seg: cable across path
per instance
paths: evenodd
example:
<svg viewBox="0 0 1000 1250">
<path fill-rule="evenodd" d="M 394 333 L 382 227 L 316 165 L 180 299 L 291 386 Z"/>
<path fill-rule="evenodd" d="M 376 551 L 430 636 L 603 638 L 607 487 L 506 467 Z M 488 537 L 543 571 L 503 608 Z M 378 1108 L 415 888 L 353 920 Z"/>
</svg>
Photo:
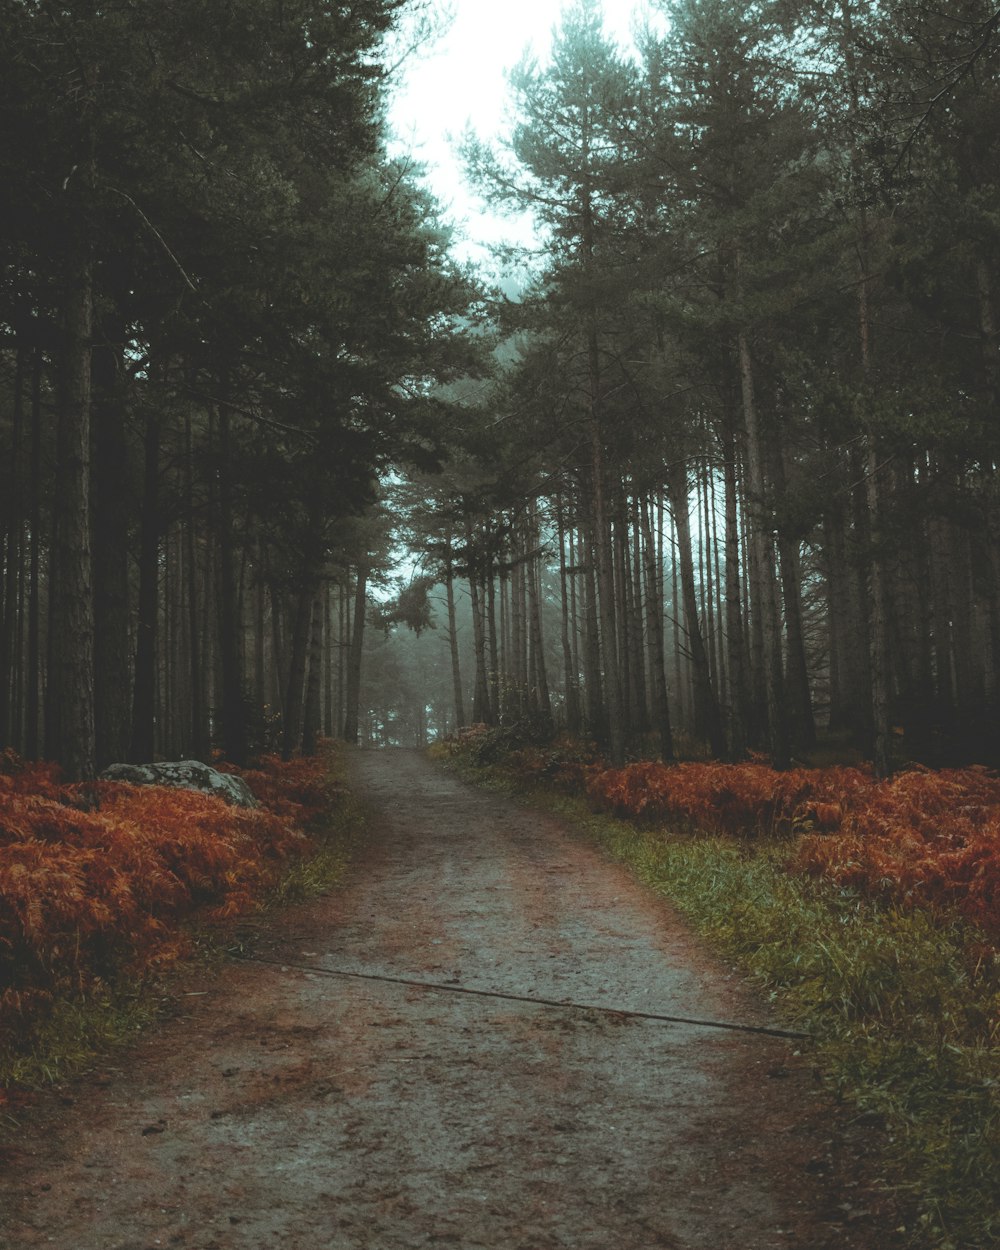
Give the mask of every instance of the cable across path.
<svg viewBox="0 0 1000 1250">
<path fill-rule="evenodd" d="M 385 983 L 426 990 L 522 1003 L 538 1007 L 601 1013 L 623 1019 L 632 1018 L 709 1029 L 727 1030 L 797 1040 L 808 1040 L 811 1034 L 772 1026 L 717 1020 L 702 1019 L 678 1015 L 517 994 L 379 973 L 318 966 L 254 955 L 241 954 L 231 956 L 239 961 L 280 966 L 315 975 Z"/>
</svg>

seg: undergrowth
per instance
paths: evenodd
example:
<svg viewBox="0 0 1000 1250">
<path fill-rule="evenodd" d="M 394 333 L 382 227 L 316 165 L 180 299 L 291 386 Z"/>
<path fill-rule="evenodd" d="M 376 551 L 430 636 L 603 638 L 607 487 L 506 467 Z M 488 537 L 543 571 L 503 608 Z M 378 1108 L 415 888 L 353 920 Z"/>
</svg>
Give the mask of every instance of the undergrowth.
<svg viewBox="0 0 1000 1250">
<path fill-rule="evenodd" d="M 954 910 L 929 910 L 865 895 L 855 888 L 792 870 L 802 839 L 792 836 L 695 836 L 594 811 L 579 795 L 561 793 L 550 784 L 525 783 L 518 770 L 496 762 L 479 768 L 460 755 L 437 752 L 469 777 L 491 787 L 526 795 L 534 802 L 566 816 L 685 915 L 696 930 L 752 976 L 783 1021 L 810 1034 L 812 1056 L 836 1096 L 855 1108 L 862 1122 L 879 1126 L 886 1146 L 886 1171 L 906 1213 L 911 1245 L 944 1250 L 983 1250 L 998 1243 L 997 1178 L 1000 1174 L 1000 963 L 995 944 Z"/>
<path fill-rule="evenodd" d="M 175 1006 L 174 984 L 196 966 L 215 965 L 235 946 L 238 920 L 253 914 L 264 924 L 270 911 L 328 892 L 340 882 L 365 819 L 359 804 L 344 784 L 345 759 L 335 747 L 324 753 L 323 760 L 299 761 L 283 766 L 276 759 L 263 760 L 261 767 L 240 772 L 264 806 L 267 818 L 281 819 L 298 838 L 295 855 L 283 858 L 273 873 L 252 873 L 232 882 L 227 892 L 238 896 L 239 908 L 202 905 L 179 917 L 176 927 L 164 928 L 159 957 L 154 946 L 140 965 L 128 958 L 100 968 L 100 975 L 77 975 L 75 987 L 64 979 L 40 997 L 40 1010 L 10 1018 L 0 1030 L 0 1127 L 15 1125 L 31 1090 L 58 1083 L 112 1054 Z M 201 801 L 199 796 L 159 790 L 159 802 L 173 814 Z M 240 819 L 238 810 L 222 809 L 221 820 Z"/>
</svg>

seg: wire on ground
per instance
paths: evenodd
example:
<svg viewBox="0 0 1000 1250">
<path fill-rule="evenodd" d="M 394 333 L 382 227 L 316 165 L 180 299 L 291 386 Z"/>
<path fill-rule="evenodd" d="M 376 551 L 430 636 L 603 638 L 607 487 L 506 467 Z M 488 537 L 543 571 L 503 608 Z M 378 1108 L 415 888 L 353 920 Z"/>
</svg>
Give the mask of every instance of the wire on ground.
<svg viewBox="0 0 1000 1250">
<path fill-rule="evenodd" d="M 426 990 L 518 1002 L 546 1008 L 595 1012 L 622 1018 L 634 1018 L 695 1027 L 759 1034 L 794 1040 L 810 1040 L 811 1034 L 768 1026 L 726 1021 L 710 1020 L 599 1005 L 521 995 L 495 990 L 488 990 L 376 973 L 327 968 L 255 955 L 233 955 L 233 957 L 248 962 L 277 966 L 317 975 L 386 983 Z"/>
</svg>

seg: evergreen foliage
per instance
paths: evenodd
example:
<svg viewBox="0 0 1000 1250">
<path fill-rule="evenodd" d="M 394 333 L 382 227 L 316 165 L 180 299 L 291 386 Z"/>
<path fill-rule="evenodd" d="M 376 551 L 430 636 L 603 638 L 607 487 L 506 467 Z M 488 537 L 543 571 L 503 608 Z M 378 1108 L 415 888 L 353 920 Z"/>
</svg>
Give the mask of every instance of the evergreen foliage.
<svg viewBox="0 0 1000 1250">
<path fill-rule="evenodd" d="M 498 302 L 498 322 L 510 336 L 476 460 L 496 469 L 471 515 L 486 551 L 499 530 L 478 597 L 496 582 L 501 601 L 519 550 L 539 544 L 549 577 L 561 579 L 548 613 L 561 610 L 565 661 L 544 697 L 532 673 L 531 598 L 509 595 L 510 641 L 500 649 L 498 683 L 523 684 L 526 703 L 598 738 L 615 761 L 648 749 L 653 728 L 664 759 L 674 754 L 676 731 L 731 761 L 761 749 L 779 768 L 811 756 L 820 732 L 888 774 L 903 756 L 939 763 L 1000 758 L 996 729 L 1000 640 L 996 425 L 998 396 L 996 132 L 998 30 L 994 8 L 974 1 L 949 14 L 920 0 L 750 3 L 743 0 L 663 0 L 661 34 L 647 29 L 633 58 L 617 50 L 602 31 L 599 5 L 579 0 L 567 7 L 548 62 L 525 61 L 510 74 L 514 130 L 499 150 L 469 136 L 464 147 L 471 176 L 489 202 L 533 211 L 545 246 L 523 298 Z"/>
<path fill-rule="evenodd" d="M 430 386 L 468 368 L 464 320 L 475 289 L 446 256 L 448 238 L 410 168 L 385 154 L 383 44 L 401 15 L 402 0 L 366 0 L 352 6 L 259 0 L 236 6 L 209 4 L 102 6 L 5 3 L 0 14 L 0 123 L 4 133 L 0 313 L 4 497 L 0 741 L 62 762 L 72 776 L 85 778 L 116 758 L 207 753 L 213 739 L 241 763 L 275 707 L 282 710 L 286 754 L 311 733 L 308 672 L 334 651 L 331 598 L 352 595 L 369 556 L 346 521 L 377 498 L 379 477 L 394 463 L 436 464 L 446 437 L 446 407 L 433 399 Z M 344 677 L 325 701 L 339 731 L 350 714 Z"/>
<path fill-rule="evenodd" d="M 450 711 L 414 696 L 414 676 L 399 672 L 416 737 L 445 725 L 530 723 L 533 735 L 563 726 L 597 739 L 615 762 L 648 751 L 741 760 L 758 749 L 780 767 L 811 758 L 820 736 L 890 772 L 901 759 L 997 762 L 1000 613 L 998 214 L 996 11 L 984 0 L 964 0 L 947 13 L 924 0 L 668 0 L 628 55 L 607 39 L 595 0 L 569 3 L 547 60 L 524 59 L 510 74 L 513 129 L 499 149 L 466 136 L 468 171 L 488 203 L 535 213 L 540 247 L 520 258 L 531 279 L 488 297 L 451 260 L 433 202 L 384 146 L 384 44 L 403 8 L 391 0 L 327 7 L 259 1 L 233 9 L 3 5 L 3 209 L 0 372 L 1 475 L 0 739 L 84 775 L 121 756 L 205 755 L 214 740 L 237 762 L 259 745 L 311 746 L 317 730 L 363 738 L 372 708 L 361 672 L 366 623 L 441 625 L 429 642 L 448 649 Z M 411 587 L 384 584 L 394 558 L 409 544 L 418 565 Z M 431 577 L 441 586 L 439 612 L 420 590 Z M 384 671 L 377 699 L 390 722 Z"/>
</svg>

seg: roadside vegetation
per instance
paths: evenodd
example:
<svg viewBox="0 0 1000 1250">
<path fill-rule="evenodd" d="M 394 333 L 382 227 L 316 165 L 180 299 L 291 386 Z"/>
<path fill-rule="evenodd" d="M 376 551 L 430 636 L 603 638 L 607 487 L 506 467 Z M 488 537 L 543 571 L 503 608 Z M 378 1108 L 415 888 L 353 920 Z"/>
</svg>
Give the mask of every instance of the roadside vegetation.
<svg viewBox="0 0 1000 1250">
<path fill-rule="evenodd" d="M 244 778 L 261 806 L 255 810 L 229 806 L 220 799 L 187 790 L 99 781 L 87 787 L 62 783 L 54 765 L 25 763 L 9 752 L 0 757 L 0 1121 L 14 1122 L 31 1088 L 62 1080 L 150 1023 L 173 1002 L 167 978 L 179 966 L 216 957 L 231 944 L 234 921 L 328 890 L 340 879 L 362 817 L 343 781 L 343 753 L 331 746 L 316 755 L 287 761 L 265 754 L 246 770 L 220 765 Z"/>
<path fill-rule="evenodd" d="M 757 981 L 783 1021 L 812 1035 L 810 1050 L 827 1083 L 886 1142 L 885 1179 L 899 1194 L 911 1245 L 949 1250 L 977 1250 L 998 1244 L 996 1180 L 1000 1167 L 1000 780 L 984 770 L 906 771 L 881 783 L 859 768 L 772 770 L 761 762 L 741 765 L 639 763 L 608 770 L 589 745 L 569 740 L 538 746 L 519 746 L 510 731 L 475 727 L 432 749 L 431 753 L 480 782 L 513 791 L 564 815 L 676 906 L 707 939 Z"/>
</svg>

